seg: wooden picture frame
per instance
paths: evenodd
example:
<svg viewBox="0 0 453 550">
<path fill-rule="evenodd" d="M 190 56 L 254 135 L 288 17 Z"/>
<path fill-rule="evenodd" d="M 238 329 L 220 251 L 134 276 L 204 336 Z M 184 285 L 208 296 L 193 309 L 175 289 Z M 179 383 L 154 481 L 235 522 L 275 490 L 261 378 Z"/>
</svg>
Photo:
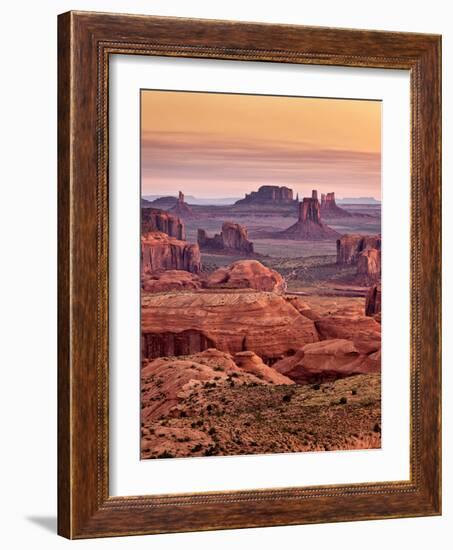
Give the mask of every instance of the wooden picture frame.
<svg viewBox="0 0 453 550">
<path fill-rule="evenodd" d="M 69 538 L 79 538 L 252 527 L 436 515 L 441 514 L 441 326 L 440 315 L 441 293 L 441 71 L 441 38 L 435 35 L 217 21 L 79 12 L 60 14 L 58 24 L 58 157 L 58 288 L 59 298 L 58 321 L 58 533 Z M 411 102 L 411 436 L 410 481 L 152 496 L 116 497 L 109 496 L 108 443 L 109 439 L 108 244 L 108 104 L 109 58 L 110 54 L 207 58 L 410 70 Z"/>
</svg>

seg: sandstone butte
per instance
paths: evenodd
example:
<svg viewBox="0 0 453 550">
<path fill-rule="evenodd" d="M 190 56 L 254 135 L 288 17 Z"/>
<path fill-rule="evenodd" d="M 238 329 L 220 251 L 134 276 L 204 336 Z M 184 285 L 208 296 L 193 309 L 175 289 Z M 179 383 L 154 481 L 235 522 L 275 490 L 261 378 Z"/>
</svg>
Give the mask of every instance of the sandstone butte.
<svg viewBox="0 0 453 550">
<path fill-rule="evenodd" d="M 160 358 L 149 361 L 145 360 L 141 370 L 141 387 L 142 401 L 145 405 L 141 412 L 142 422 L 158 419 L 162 415 L 168 415 L 181 399 L 202 382 L 215 380 L 219 384 L 225 383 L 232 374 L 236 385 L 245 385 L 249 384 L 260 385 L 272 384 L 283 385 L 290 385 L 295 384 L 292 380 L 274 369 L 264 364 L 260 358 L 252 352 L 242 352 L 234 356 L 216 349 L 208 349 L 199 353 L 180 357 Z M 165 394 L 165 399 L 158 399 L 161 394 Z"/>
<path fill-rule="evenodd" d="M 341 218 L 350 217 L 353 215 L 349 212 L 341 208 L 336 204 L 335 197 L 335 192 L 324 194 L 323 192 L 321 195 L 321 203 L 320 207 L 322 216 L 328 219 L 333 218 Z"/>
<path fill-rule="evenodd" d="M 176 216 L 162 210 L 155 208 L 141 208 L 141 230 L 142 234 L 158 231 L 164 233 L 179 240 L 185 240 L 185 227 L 181 219 Z"/>
<path fill-rule="evenodd" d="M 201 257 L 198 244 L 191 244 L 185 241 L 177 239 L 161 232 L 152 232 L 141 236 L 141 251 L 142 271 L 143 273 L 169 269 L 170 270 L 185 270 L 194 273 L 199 273 L 201 269 Z"/>
<path fill-rule="evenodd" d="M 209 237 L 204 229 L 198 229 L 197 241 L 201 250 L 223 250 L 227 252 L 235 252 L 240 254 L 249 255 L 254 253 L 253 243 L 249 241 L 247 228 L 243 225 L 227 221 L 222 224 L 222 229 L 220 234 L 216 234 L 212 237 Z"/>
<path fill-rule="evenodd" d="M 296 351 L 306 344 L 318 341 L 318 334 L 313 321 L 302 314 L 283 297 L 271 292 L 241 291 L 182 291 L 171 294 L 143 294 L 142 299 L 142 351 L 144 359 L 168 356 L 193 354 L 211 347 L 233 354 L 243 351 L 252 351 L 261 357 L 264 362 L 270 363 Z"/>
<path fill-rule="evenodd" d="M 275 234 L 275 237 L 298 240 L 318 240 L 335 239 L 340 235 L 336 231 L 322 222 L 320 204 L 317 197 L 317 191 L 313 189 L 311 198 L 305 197 L 299 205 L 299 216 L 297 222 L 285 230 Z"/>
</svg>

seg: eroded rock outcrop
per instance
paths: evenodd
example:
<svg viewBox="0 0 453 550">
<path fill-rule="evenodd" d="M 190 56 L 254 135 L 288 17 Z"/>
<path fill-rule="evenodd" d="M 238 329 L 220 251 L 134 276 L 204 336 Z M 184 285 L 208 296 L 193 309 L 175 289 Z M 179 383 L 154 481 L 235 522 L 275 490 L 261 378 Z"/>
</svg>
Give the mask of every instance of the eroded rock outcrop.
<svg viewBox="0 0 453 550">
<path fill-rule="evenodd" d="M 368 284 L 379 280 L 381 276 L 381 250 L 374 248 L 367 248 L 358 255 L 357 266 L 357 279 L 363 283 Z"/>
<path fill-rule="evenodd" d="M 176 216 L 162 210 L 154 208 L 142 208 L 141 213 L 141 231 L 143 235 L 150 232 L 159 231 L 180 240 L 185 240 L 185 227 L 181 219 Z"/>
<path fill-rule="evenodd" d="M 285 292 L 286 286 L 284 279 L 278 272 L 268 268 L 256 260 L 240 260 L 229 265 L 229 266 L 220 268 L 210 274 L 205 284 L 207 288 L 226 289 L 253 289 L 263 291 L 281 293 Z"/>
<path fill-rule="evenodd" d="M 142 294 L 142 332 L 143 342 L 142 349 L 145 358 L 150 358 L 188 354 L 212 347 L 232 354 L 243 351 L 252 351 L 258 355 L 268 364 L 293 352 L 305 344 L 318 341 L 318 335 L 313 321 L 302 315 L 281 296 L 272 292 L 244 291 L 212 291 L 211 290 L 165 294 Z"/>
<path fill-rule="evenodd" d="M 231 252 L 247 255 L 250 255 L 254 253 L 253 243 L 248 238 L 247 228 L 243 225 L 231 222 L 224 222 L 222 225 L 222 229 L 220 234 L 216 234 L 212 237 L 209 237 L 204 229 L 198 229 L 197 240 L 201 250 L 209 250 Z"/>
<path fill-rule="evenodd" d="M 273 185 L 264 185 L 259 188 L 258 191 L 252 191 L 250 194 L 246 194 L 244 199 L 236 201 L 235 205 L 271 204 L 289 204 L 294 201 L 293 194 L 293 190 L 283 186 L 281 187 Z"/>
<path fill-rule="evenodd" d="M 364 353 L 360 353 L 352 341 L 344 339 L 330 339 L 306 345 L 293 356 L 282 359 L 273 365 L 278 372 L 290 378 L 299 384 L 319 382 L 323 382 L 358 374 L 380 373 L 380 360 Z"/>
<path fill-rule="evenodd" d="M 342 265 L 356 265 L 358 261 L 358 258 L 361 252 L 368 249 L 374 249 L 381 250 L 381 235 L 375 235 L 345 234 L 337 240 L 337 264 Z"/>
<path fill-rule="evenodd" d="M 300 240 L 321 240 L 337 238 L 339 235 L 336 231 L 322 222 L 320 206 L 317 196 L 317 191 L 313 189 L 311 198 L 304 197 L 302 202 L 299 205 L 299 217 L 297 222 L 277 235 L 281 238 Z"/>
<path fill-rule="evenodd" d="M 343 339 L 352 341 L 359 352 L 369 354 L 378 351 L 381 347 L 381 326 L 375 319 L 365 316 L 351 316 L 331 315 L 319 319 L 315 321 L 315 325 L 321 340 L 338 339 Z"/>
<path fill-rule="evenodd" d="M 193 290 L 201 288 L 202 284 L 198 275 L 182 270 L 167 270 L 149 273 L 148 271 L 142 274 L 142 289 L 147 292 L 163 292 L 187 290 Z"/>
<path fill-rule="evenodd" d="M 201 257 L 198 244 L 192 244 L 182 240 L 179 240 L 164 233 L 155 231 L 141 236 L 141 251 L 142 273 L 150 273 L 162 270 L 183 270 L 195 273 L 199 273 L 201 269 Z"/>
</svg>

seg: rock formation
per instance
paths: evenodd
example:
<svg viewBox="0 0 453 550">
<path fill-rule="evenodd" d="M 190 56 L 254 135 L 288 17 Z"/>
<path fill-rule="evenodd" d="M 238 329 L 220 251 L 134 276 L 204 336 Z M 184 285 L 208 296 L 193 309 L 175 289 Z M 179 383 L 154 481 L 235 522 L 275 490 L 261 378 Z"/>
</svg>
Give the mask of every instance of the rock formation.
<svg viewBox="0 0 453 550">
<path fill-rule="evenodd" d="M 314 321 L 320 340 L 340 339 L 349 340 L 353 342 L 357 350 L 361 353 L 369 354 L 380 350 L 381 346 L 381 325 L 373 318 L 362 315 L 353 316 L 331 315 L 319 319 Z"/>
<path fill-rule="evenodd" d="M 187 290 L 193 290 L 201 288 L 202 284 L 198 275 L 182 270 L 168 270 L 164 271 L 151 272 L 147 271 L 142 274 L 142 289 L 147 292 L 163 292 Z"/>
<path fill-rule="evenodd" d="M 233 263 L 226 267 L 222 267 L 210 274 L 206 282 L 206 288 L 245 289 L 252 289 L 271 292 L 282 293 L 286 290 L 286 285 L 282 276 L 277 272 L 265 266 L 257 260 L 242 260 Z"/>
<path fill-rule="evenodd" d="M 247 228 L 244 226 L 236 223 L 228 222 L 224 222 L 222 225 L 222 230 L 220 234 L 215 234 L 214 237 L 208 237 L 206 231 L 203 229 L 198 229 L 197 241 L 201 250 L 222 250 L 228 252 L 233 252 L 246 255 L 250 255 L 254 253 L 253 244 L 248 238 Z"/>
<path fill-rule="evenodd" d="M 351 214 L 347 211 L 337 206 L 335 199 L 335 192 L 331 192 L 326 194 L 321 194 L 321 213 L 324 218 L 329 219 L 334 218 L 338 218 L 351 217 Z"/>
<path fill-rule="evenodd" d="M 141 213 L 141 231 L 143 235 L 150 232 L 159 231 L 180 240 L 185 240 L 185 227 L 183 222 L 176 216 L 162 210 L 154 208 L 142 208 Z"/>
<path fill-rule="evenodd" d="M 306 345 L 294 355 L 277 362 L 273 366 L 278 372 L 285 375 L 299 384 L 322 382 L 359 374 L 380 373 L 380 360 L 358 351 L 353 342 L 343 339 L 331 339 Z"/>
<path fill-rule="evenodd" d="M 258 191 L 253 191 L 249 194 L 246 194 L 244 199 L 236 201 L 235 205 L 271 204 L 290 204 L 294 202 L 293 194 L 293 190 L 289 188 L 272 185 L 264 185 L 259 188 Z"/>
<path fill-rule="evenodd" d="M 150 273 L 161 270 L 185 270 L 194 273 L 200 272 L 201 268 L 201 257 L 198 244 L 191 244 L 185 241 L 179 240 L 164 233 L 155 231 L 141 236 L 141 251 L 142 273 Z"/>
<path fill-rule="evenodd" d="M 144 358 L 154 358 L 195 353 L 211 347 L 232 354 L 243 351 L 252 351 L 261 357 L 264 362 L 268 364 L 292 353 L 307 343 L 318 341 L 318 335 L 313 321 L 302 315 L 281 296 L 270 292 L 246 291 L 208 291 L 202 291 L 162 294 L 142 294 L 142 353 Z"/>
<path fill-rule="evenodd" d="M 381 249 L 381 235 L 376 235 L 344 234 L 341 238 L 337 240 L 337 265 L 356 265 L 358 261 L 358 258 L 361 252 L 367 249 Z"/>
<path fill-rule="evenodd" d="M 376 316 L 381 314 L 381 284 L 377 284 L 370 287 L 367 294 L 366 298 L 365 309 L 365 315 L 370 316 L 376 317 Z"/>
<path fill-rule="evenodd" d="M 302 202 L 299 205 L 299 217 L 298 221 L 287 229 L 277 235 L 281 238 L 300 240 L 321 240 L 337 238 L 340 235 L 334 230 L 322 222 L 320 206 L 317 196 L 317 191 L 313 189 L 311 198 L 304 197 Z"/>
<path fill-rule="evenodd" d="M 178 198 L 175 205 L 169 211 L 183 218 L 190 218 L 194 217 L 194 213 L 187 203 L 185 202 L 185 198 L 183 193 L 179 190 Z"/>
<path fill-rule="evenodd" d="M 367 248 L 358 254 L 357 267 L 357 280 L 365 284 L 369 284 L 380 279 L 381 275 L 381 250 L 374 248 Z"/>
</svg>

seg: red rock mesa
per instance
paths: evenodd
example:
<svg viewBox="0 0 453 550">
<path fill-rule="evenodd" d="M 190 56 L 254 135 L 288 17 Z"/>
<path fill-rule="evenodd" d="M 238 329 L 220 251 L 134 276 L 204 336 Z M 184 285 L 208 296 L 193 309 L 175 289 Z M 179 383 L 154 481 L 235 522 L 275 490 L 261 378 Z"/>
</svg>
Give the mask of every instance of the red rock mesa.
<svg viewBox="0 0 453 550">
<path fill-rule="evenodd" d="M 288 204 L 294 202 L 293 193 L 293 189 L 271 185 L 264 185 L 259 188 L 258 191 L 252 191 L 250 194 L 246 194 L 244 199 L 236 201 L 235 205 L 269 204 Z"/>
</svg>

